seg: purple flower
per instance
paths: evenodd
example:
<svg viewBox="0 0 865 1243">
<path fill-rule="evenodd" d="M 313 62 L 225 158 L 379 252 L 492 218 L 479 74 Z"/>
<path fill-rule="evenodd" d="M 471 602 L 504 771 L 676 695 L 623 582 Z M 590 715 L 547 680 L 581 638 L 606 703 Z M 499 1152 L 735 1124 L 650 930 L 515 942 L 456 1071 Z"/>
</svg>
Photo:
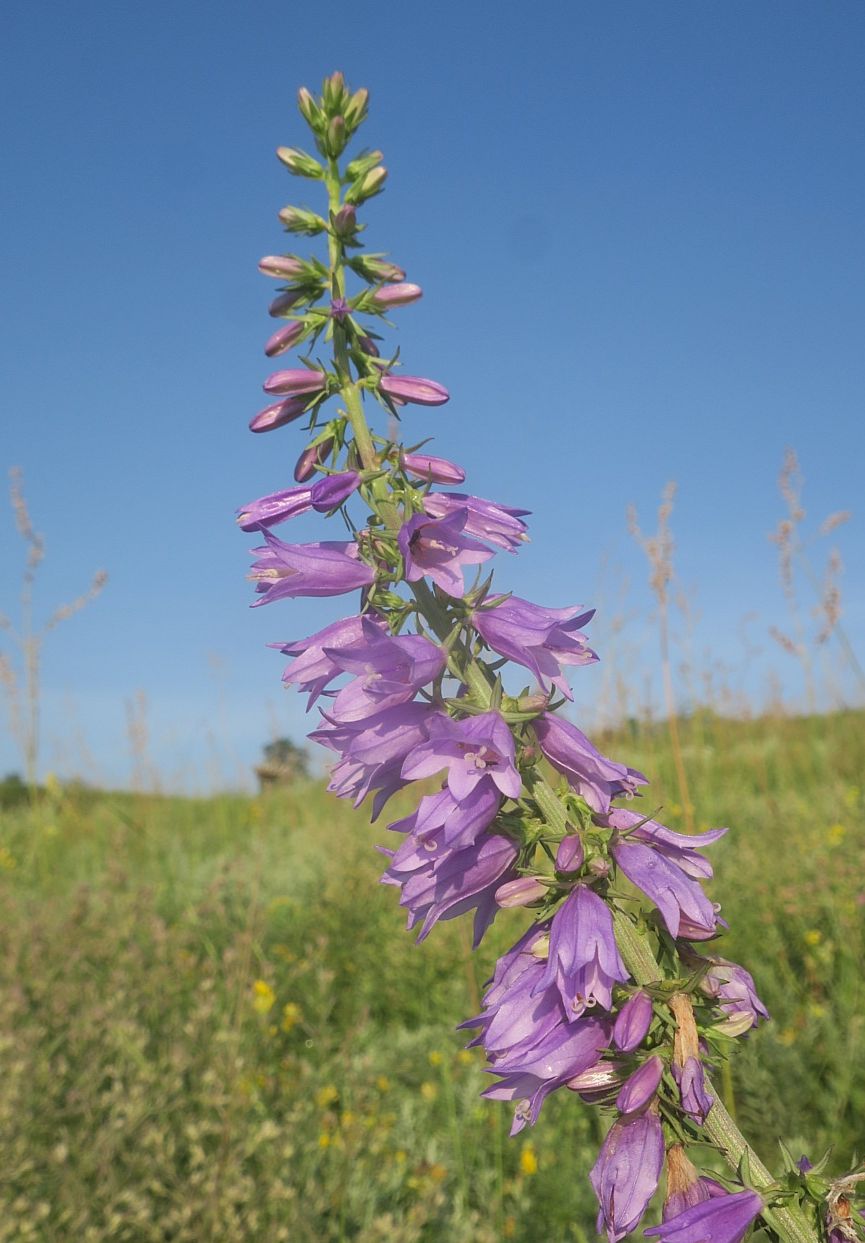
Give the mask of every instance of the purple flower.
<svg viewBox="0 0 865 1243">
<path fill-rule="evenodd" d="M 465 471 L 458 465 L 446 459 L 429 455 L 412 453 L 402 453 L 400 460 L 402 466 L 405 471 L 415 477 L 428 482 L 443 483 L 462 483 L 465 479 Z"/>
<path fill-rule="evenodd" d="M 544 1100 L 550 1093 L 594 1066 L 609 1040 L 609 1024 L 601 1019 L 590 1017 L 559 1025 L 540 1041 L 523 1053 L 496 1060 L 489 1069 L 491 1073 L 502 1076 L 501 1081 L 481 1094 L 488 1099 L 518 1101 L 510 1134 L 515 1135 L 528 1124 L 535 1125 Z"/>
<path fill-rule="evenodd" d="M 356 644 L 362 637 L 365 625 L 374 624 L 381 628 L 383 621 L 374 614 L 365 617 L 353 616 L 333 623 L 306 639 L 277 645 L 282 653 L 296 658 L 283 674 L 283 681 L 287 684 L 295 684 L 300 692 L 309 693 L 308 711 L 332 680 L 342 672 L 333 658 L 339 649 Z"/>
<path fill-rule="evenodd" d="M 681 1105 L 684 1113 L 702 1126 L 714 1102 L 714 1098 L 705 1089 L 703 1065 L 699 1057 L 693 1056 L 687 1058 L 681 1068 L 674 1060 L 671 1067 L 673 1076 L 679 1088 Z"/>
<path fill-rule="evenodd" d="M 564 873 L 577 872 L 582 865 L 584 858 L 584 851 L 581 837 L 577 834 L 572 834 L 562 839 L 558 845 L 555 860 L 556 871 Z"/>
<path fill-rule="evenodd" d="M 428 723 L 436 710 L 424 703 L 408 703 L 385 709 L 371 720 L 352 724 L 338 724 L 325 718 L 326 724 L 309 735 L 312 740 L 337 752 L 341 758 L 332 770 L 328 790 L 343 798 L 351 798 L 357 807 L 371 791 L 376 791 L 372 817 L 374 821 L 390 797 L 406 784 L 400 772 L 406 754 L 427 736 Z"/>
<path fill-rule="evenodd" d="M 615 1243 L 636 1228 L 657 1188 L 664 1160 L 664 1141 L 661 1125 L 657 1115 L 650 1110 L 643 1113 L 621 1119 L 614 1124 L 608 1133 L 596 1162 L 590 1173 L 590 1180 L 600 1205 L 597 1226 L 599 1233 L 605 1226 L 610 1243 Z"/>
<path fill-rule="evenodd" d="M 431 406 L 441 405 L 449 401 L 449 393 L 443 385 L 432 380 L 414 376 L 401 376 L 383 375 L 380 382 L 380 389 L 387 396 L 403 402 Z"/>
<path fill-rule="evenodd" d="M 269 315 L 274 318 L 278 318 L 289 312 L 299 301 L 304 300 L 306 296 L 304 290 L 300 288 L 293 288 L 285 291 L 279 294 L 271 303 L 269 309 Z"/>
<path fill-rule="evenodd" d="M 515 766 L 515 749 L 513 736 L 507 724 L 498 712 L 492 711 L 458 721 L 439 713 L 431 720 L 428 740 L 419 744 L 407 755 L 402 772 L 403 777 L 413 780 L 431 776 L 444 768 L 448 768 L 447 785 L 456 800 L 461 801 L 471 793 L 478 783 L 493 784 L 508 798 L 518 799 L 522 782 Z"/>
<path fill-rule="evenodd" d="M 420 860 L 414 851 L 410 859 L 398 864 L 396 854 L 382 878 L 383 882 L 401 887 L 400 904 L 409 910 L 408 929 L 423 921 L 417 941 L 422 941 L 439 920 L 449 920 L 470 910 L 475 910 L 473 946 L 477 946 L 498 911 L 494 896 L 495 890 L 510 871 L 517 854 L 517 847 L 506 837 L 485 834 L 475 844 L 447 852 L 447 856 L 437 862 Z"/>
<path fill-rule="evenodd" d="M 444 591 L 457 598 L 461 598 L 465 590 L 463 567 L 484 562 L 494 555 L 489 549 L 463 533 L 468 511 L 462 510 L 443 520 L 432 520 L 417 514 L 403 525 L 398 536 L 398 543 L 404 558 L 406 579 L 412 583 L 428 575 Z"/>
<path fill-rule="evenodd" d="M 331 301 L 330 313 L 330 317 L 342 323 L 348 318 L 350 311 L 348 302 L 343 298 L 336 298 Z"/>
<path fill-rule="evenodd" d="M 565 665 L 584 665 L 597 661 L 597 656 L 586 644 L 579 627 L 589 622 L 595 610 L 582 611 L 579 606 L 560 610 L 545 609 L 518 597 L 492 596 L 471 613 L 473 624 L 489 647 L 499 654 L 531 670 L 542 686 L 547 686 L 547 680 L 554 685 L 570 700 L 573 696 L 561 669 Z"/>
<path fill-rule="evenodd" d="M 645 1236 L 659 1236 L 663 1243 L 739 1243 L 753 1222 L 763 1209 L 762 1199 L 755 1191 L 745 1190 L 734 1194 L 716 1195 L 701 1202 L 659 1225 L 644 1231 Z"/>
<path fill-rule="evenodd" d="M 586 1009 L 598 1005 L 608 1011 L 612 1003 L 611 991 L 614 983 L 627 981 L 628 975 L 616 945 L 611 914 L 605 902 L 595 892 L 580 884 L 571 893 L 552 920 L 546 970 L 536 987 L 536 992 L 551 986 L 556 986 L 569 1014 L 579 1017 Z"/>
<path fill-rule="evenodd" d="M 381 309 L 408 304 L 421 298 L 423 290 L 416 284 L 402 282 L 386 285 L 374 291 L 372 295 L 372 302 L 376 308 Z"/>
<path fill-rule="evenodd" d="M 309 596 L 316 597 L 337 595 L 372 584 L 375 576 L 373 569 L 360 560 L 356 543 L 331 541 L 294 545 L 285 543 L 265 529 L 266 545 L 252 550 L 259 557 L 253 564 L 250 576 L 256 583 L 256 591 L 264 596 L 253 607 L 278 599 Z"/>
<path fill-rule="evenodd" d="M 304 368 L 296 368 L 274 372 L 265 382 L 263 386 L 265 392 L 276 395 L 295 395 L 316 393 L 325 388 L 327 383 L 327 376 L 320 370 Z"/>
<path fill-rule="evenodd" d="M 412 700 L 419 689 L 435 679 L 443 670 L 446 660 L 444 651 L 423 636 L 410 634 L 395 636 L 385 633 L 371 621 L 364 625 L 361 637 L 355 644 L 326 653 L 342 671 L 357 675 L 337 694 L 328 716 L 342 724 L 366 719 L 386 708 Z"/>
<path fill-rule="evenodd" d="M 306 482 L 315 474 L 317 469 L 327 458 L 331 454 L 334 442 L 332 436 L 326 436 L 324 440 L 309 445 L 300 455 L 295 465 L 294 476 L 298 483 Z"/>
<path fill-rule="evenodd" d="M 268 357 L 274 357 L 286 351 L 298 342 L 306 331 L 304 323 L 300 320 L 288 324 L 278 330 L 270 336 L 265 344 L 264 351 Z"/>
<path fill-rule="evenodd" d="M 465 511 L 467 515 L 464 525 L 465 533 L 512 552 L 527 540 L 526 524 L 520 519 L 531 511 L 513 508 L 463 493 L 431 493 L 424 497 L 423 503 L 427 514 L 434 518 L 444 519 Z"/>
<path fill-rule="evenodd" d="M 305 412 L 309 403 L 307 397 L 293 397 L 265 408 L 258 413 L 250 420 L 249 427 L 251 431 L 259 433 L 269 431 L 285 425 L 301 417 Z"/>
<path fill-rule="evenodd" d="M 696 968 L 709 964 L 698 985 L 701 992 L 718 1001 L 719 1007 L 728 1017 L 716 1026 L 730 1036 L 740 1035 L 770 1017 L 767 1009 L 757 994 L 753 978 L 747 970 L 738 964 L 720 957 L 689 954 L 687 958 L 688 965 Z"/>
<path fill-rule="evenodd" d="M 258 267 L 260 272 L 267 276 L 292 279 L 303 274 L 304 270 L 304 263 L 294 255 L 270 255 L 262 258 L 259 262 Z"/>
<path fill-rule="evenodd" d="M 554 714 L 544 713 L 531 723 L 544 755 L 557 770 L 567 777 L 570 784 L 596 813 L 608 813 L 613 798 L 636 793 L 637 787 L 647 782 L 642 773 L 605 758 L 575 725 Z"/>
<path fill-rule="evenodd" d="M 674 938 L 687 931 L 687 936 L 702 939 L 715 935 L 717 923 L 716 912 L 697 880 L 693 879 L 676 863 L 659 851 L 641 842 L 628 840 L 613 843 L 612 853 L 618 867 L 657 907 L 664 923 Z"/>
<path fill-rule="evenodd" d="M 644 991 L 638 991 L 620 1008 L 615 1020 L 612 1040 L 615 1047 L 625 1053 L 631 1052 L 641 1044 L 648 1032 L 653 1018 L 653 1004 L 651 999 Z"/>
<path fill-rule="evenodd" d="M 710 862 L 698 852 L 697 848 L 712 844 L 727 833 L 727 828 L 710 830 L 700 834 L 689 835 L 678 833 L 657 822 L 625 809 L 614 809 L 603 823 L 618 830 L 630 840 L 641 841 L 653 847 L 688 875 L 697 879 L 712 878 L 713 872 Z"/>
<path fill-rule="evenodd" d="M 618 1094 L 615 1105 L 621 1113 L 627 1115 L 638 1112 L 646 1107 L 654 1098 L 662 1078 L 664 1066 L 660 1057 L 652 1056 L 628 1077 Z"/>
<path fill-rule="evenodd" d="M 348 472 L 327 476 L 310 487 L 298 487 L 277 492 L 252 502 L 238 509 L 236 520 L 243 531 L 253 531 L 263 527 L 270 528 L 288 519 L 313 509 L 319 512 L 326 512 L 335 508 L 359 487 L 360 477 L 356 472 Z"/>
<path fill-rule="evenodd" d="M 408 834 L 407 841 L 412 840 L 409 849 L 422 848 L 424 860 L 436 864 L 451 848 L 472 845 L 483 831 L 488 828 L 498 813 L 502 799 L 498 792 L 492 785 L 481 783 L 463 800 L 459 803 L 447 788 L 422 798 L 418 807 L 411 815 L 388 826 L 391 831 Z M 401 847 L 397 854 L 400 858 L 404 858 Z"/>
<path fill-rule="evenodd" d="M 538 877 L 522 876 L 503 885 L 496 891 L 495 898 L 497 905 L 503 908 L 509 909 L 527 906 L 545 896 L 549 889 Z"/>
</svg>

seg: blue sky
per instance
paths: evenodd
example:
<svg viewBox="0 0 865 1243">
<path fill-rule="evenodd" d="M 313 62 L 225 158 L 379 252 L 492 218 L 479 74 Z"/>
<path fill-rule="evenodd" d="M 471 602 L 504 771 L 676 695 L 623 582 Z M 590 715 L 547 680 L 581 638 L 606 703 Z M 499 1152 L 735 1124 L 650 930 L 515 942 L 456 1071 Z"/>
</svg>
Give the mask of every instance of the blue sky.
<svg viewBox="0 0 865 1243">
<path fill-rule="evenodd" d="M 256 438 L 245 427 L 261 401 L 271 285 L 255 269 L 259 255 L 288 248 L 275 215 L 301 188 L 273 158 L 276 145 L 306 142 L 294 94 L 337 66 L 373 95 L 364 141 L 384 150 L 391 181 L 366 212 L 368 244 L 391 253 L 425 289 L 423 301 L 398 313 L 405 370 L 442 380 L 453 393 L 448 407 L 406 414 L 407 436 L 435 435 L 436 450 L 465 464 L 473 492 L 532 509 L 532 542 L 516 559 L 499 556 L 501 584 L 548 605 L 599 603 L 593 635 L 608 665 L 580 673 L 576 697 L 587 715 L 618 672 L 643 694 L 658 661 L 645 562 L 626 532 L 625 507 L 633 501 L 648 528 L 666 480 L 677 480 L 677 570 L 700 618 L 692 640 L 694 664 L 725 663 L 727 681 L 759 702 L 774 672 L 792 698 L 802 691 L 795 664 L 767 637 L 770 624 L 789 628 L 769 534 L 784 510 L 775 481 L 786 445 L 801 459 L 809 524 L 848 506 L 854 517 L 832 537 L 843 555 L 845 626 L 860 655 L 865 649 L 864 512 L 859 504 L 865 382 L 865 159 L 865 10 L 859 0 L 602 3 L 353 4 L 81 3 L 74 6 L 13 4 L 4 17 L 2 230 L 0 244 L 7 318 L 0 342 L 3 412 L 0 466 L 21 465 L 34 518 L 48 543 L 39 596 L 44 610 L 79 592 L 99 566 L 112 576 L 102 598 L 51 636 L 45 650 L 43 768 L 123 785 L 131 773 L 124 704 L 146 693 L 152 755 L 166 782 L 194 787 L 239 781 L 274 728 L 302 737 L 302 706 L 280 689 L 281 658 L 265 642 L 300 637 L 348 610 L 344 601 L 285 603 L 250 612 L 245 538 L 233 528 L 234 506 L 287 484 L 300 441 L 294 428 Z M 2 610 L 14 612 L 20 552 L 10 520 L 1 519 Z M 11 739 L 0 737 L 0 770 L 20 767 Z M 289 538 L 320 538 L 319 522 L 300 520 Z M 813 555 L 818 571 L 830 542 L 818 542 Z M 614 638 L 610 621 L 623 614 L 628 625 Z"/>
</svg>

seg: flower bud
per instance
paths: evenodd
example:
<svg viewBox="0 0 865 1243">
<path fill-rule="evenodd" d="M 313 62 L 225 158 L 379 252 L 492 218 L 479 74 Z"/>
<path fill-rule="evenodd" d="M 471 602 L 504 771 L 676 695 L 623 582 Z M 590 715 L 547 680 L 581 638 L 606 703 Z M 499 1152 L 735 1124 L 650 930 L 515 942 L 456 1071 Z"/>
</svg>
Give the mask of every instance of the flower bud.
<svg viewBox="0 0 865 1243">
<path fill-rule="evenodd" d="M 381 391 L 391 398 L 416 404 L 435 406 L 446 403 L 449 399 L 449 392 L 438 382 L 420 377 L 384 375 L 380 382 Z"/>
<path fill-rule="evenodd" d="M 660 1057 L 652 1056 L 625 1081 L 616 1099 L 616 1106 L 622 1114 L 633 1114 L 644 1108 L 654 1098 L 660 1083 L 663 1072 L 663 1063 Z"/>
<path fill-rule="evenodd" d="M 317 392 L 327 385 L 327 377 L 323 372 L 311 369 L 289 369 L 274 373 L 266 380 L 263 386 L 265 392 L 277 395 L 282 394 L 286 395 L 309 394 Z"/>
<path fill-rule="evenodd" d="M 309 446 L 299 457 L 294 470 L 294 478 L 299 483 L 305 482 L 315 474 L 317 466 L 331 453 L 333 446 L 333 438 L 328 436 L 325 440 Z"/>
<path fill-rule="evenodd" d="M 309 178 L 320 179 L 324 178 L 324 170 L 321 164 L 311 156 L 298 149 L 286 147 L 278 147 L 276 155 L 292 174 Z"/>
<path fill-rule="evenodd" d="M 614 1022 L 612 1041 L 614 1046 L 622 1052 L 632 1052 L 641 1044 L 648 1032 L 653 1018 L 653 1005 L 650 997 L 644 991 L 637 991 L 621 1008 Z"/>
<path fill-rule="evenodd" d="M 608 860 L 597 855 L 589 861 L 588 868 L 592 875 L 598 878 L 606 878 L 610 873 L 610 864 Z"/>
<path fill-rule="evenodd" d="M 382 191 L 388 174 L 384 165 L 373 169 L 357 180 L 353 182 L 346 194 L 346 202 L 357 205 L 361 204 Z"/>
<path fill-rule="evenodd" d="M 298 92 L 298 108 L 304 118 L 310 126 L 314 128 L 318 122 L 321 115 L 320 109 L 309 90 L 305 87 L 301 87 Z"/>
<path fill-rule="evenodd" d="M 250 430 L 257 433 L 273 430 L 295 420 L 303 415 L 308 404 L 308 399 L 304 397 L 292 397 L 285 401 L 268 406 L 253 417 L 249 424 Z"/>
<path fill-rule="evenodd" d="M 341 109 L 346 93 L 344 76 L 341 71 L 336 71 L 323 81 L 323 102 L 326 110 L 331 111 Z"/>
<path fill-rule="evenodd" d="M 400 459 L 401 466 L 409 474 L 424 481 L 445 484 L 460 484 L 466 479 L 465 471 L 456 464 L 446 459 L 423 454 L 403 453 Z"/>
<path fill-rule="evenodd" d="M 269 357 L 277 356 L 294 346 L 302 337 L 307 329 L 302 321 L 297 321 L 288 324 L 277 330 L 265 343 L 264 352 Z"/>
<path fill-rule="evenodd" d="M 566 1082 L 565 1087 L 578 1093 L 585 1102 L 591 1104 L 609 1104 L 609 1098 L 622 1081 L 618 1064 L 603 1060 Z"/>
<path fill-rule="evenodd" d="M 279 211 L 279 217 L 285 228 L 290 232 L 306 236 L 314 236 L 324 231 L 327 227 L 326 221 L 315 213 L 308 210 L 289 205 Z"/>
<path fill-rule="evenodd" d="M 565 837 L 558 845 L 555 862 L 556 870 L 563 873 L 575 872 L 581 867 L 584 857 L 584 852 L 581 838 L 576 833 Z"/>
<path fill-rule="evenodd" d="M 276 297 L 271 303 L 269 309 L 269 315 L 274 318 L 279 317 L 293 309 L 298 302 L 305 299 L 304 291 L 297 288 L 287 290 Z"/>
<path fill-rule="evenodd" d="M 357 230 L 356 210 L 352 205 L 345 205 L 331 217 L 331 223 L 334 233 L 341 238 L 353 237 Z"/>
<path fill-rule="evenodd" d="M 391 282 L 401 282 L 405 280 L 406 274 L 404 270 L 389 261 L 385 260 L 379 255 L 356 255 L 348 258 L 348 264 L 357 275 L 371 283 L 384 281 Z"/>
<path fill-rule="evenodd" d="M 495 891 L 495 901 L 500 908 L 515 908 L 529 905 L 541 898 L 547 893 L 546 887 L 536 877 L 521 877 L 505 883 Z"/>
<path fill-rule="evenodd" d="M 359 336 L 358 343 L 364 353 L 374 358 L 378 358 L 380 353 L 373 339 L 367 336 Z"/>
<path fill-rule="evenodd" d="M 344 112 L 345 122 L 351 132 L 355 131 L 367 116 L 369 93 L 366 88 L 360 88 L 350 98 Z"/>
<path fill-rule="evenodd" d="M 419 299 L 422 295 L 422 289 L 418 285 L 409 283 L 397 283 L 380 287 L 372 295 L 372 303 L 379 308 L 387 308 L 393 306 L 406 305 Z"/>
<path fill-rule="evenodd" d="M 383 154 L 379 149 L 364 154 L 349 162 L 345 171 L 346 180 L 353 182 L 378 165 L 383 159 Z"/>
<path fill-rule="evenodd" d="M 287 278 L 292 279 L 303 274 L 305 266 L 301 260 L 292 255 L 270 255 L 262 258 L 258 265 L 259 271 L 264 275 L 279 278 Z"/>
<path fill-rule="evenodd" d="M 348 141 L 349 135 L 345 120 L 340 114 L 332 118 L 327 128 L 327 149 L 332 158 L 338 158 L 342 153 Z"/>
</svg>

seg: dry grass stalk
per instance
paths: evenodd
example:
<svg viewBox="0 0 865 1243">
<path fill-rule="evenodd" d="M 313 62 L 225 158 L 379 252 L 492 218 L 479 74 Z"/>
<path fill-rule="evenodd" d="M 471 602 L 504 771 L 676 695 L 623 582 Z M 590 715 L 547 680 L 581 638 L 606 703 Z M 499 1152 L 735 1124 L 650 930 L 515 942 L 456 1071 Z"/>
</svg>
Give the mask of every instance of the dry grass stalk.
<svg viewBox="0 0 865 1243">
<path fill-rule="evenodd" d="M 658 611 L 663 685 L 667 722 L 679 790 L 687 831 L 692 834 L 695 828 L 694 815 L 683 757 L 678 724 L 678 717 L 671 669 L 669 645 L 669 616 L 670 588 L 674 581 L 673 553 L 674 545 L 670 522 L 677 485 L 671 481 L 664 488 L 658 514 L 658 526 L 656 535 L 646 536 L 639 527 L 636 510 L 632 504 L 627 510 L 628 530 L 645 553 L 650 565 L 650 585 L 658 602 Z"/>
<path fill-rule="evenodd" d="M 0 630 L 5 631 L 18 654 L 19 670 L 8 653 L 0 653 L 0 683 L 6 698 L 11 730 L 22 751 L 26 781 L 31 788 L 36 786 L 40 737 L 41 657 L 45 635 L 86 606 L 101 593 L 107 583 L 107 572 L 97 571 L 88 589 L 72 601 L 58 607 L 40 628 L 35 627 L 33 598 L 38 569 L 45 556 L 45 541 L 34 527 L 23 490 L 23 473 L 19 467 L 10 469 L 10 498 L 17 530 L 25 545 L 26 555 L 19 601 L 20 620 L 16 626 L 7 614 L 0 614 Z"/>
</svg>

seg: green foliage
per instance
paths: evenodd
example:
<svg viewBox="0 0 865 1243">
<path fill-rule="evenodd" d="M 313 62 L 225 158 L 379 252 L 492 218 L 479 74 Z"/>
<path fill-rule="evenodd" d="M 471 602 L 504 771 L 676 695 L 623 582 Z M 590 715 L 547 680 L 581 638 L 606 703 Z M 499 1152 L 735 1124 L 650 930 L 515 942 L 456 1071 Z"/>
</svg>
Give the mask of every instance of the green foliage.
<svg viewBox="0 0 865 1243">
<path fill-rule="evenodd" d="M 396 1243 L 592 1240 L 594 1210 L 586 1176 L 600 1140 L 598 1114 L 565 1091 L 550 1099 L 535 1130 L 509 1140 L 509 1107 L 478 1099 L 488 1077 L 454 1025 L 476 1011 L 478 985 L 521 927 L 520 918 L 504 914 L 476 957 L 458 923 L 439 926 L 420 949 L 405 933 L 393 890 L 375 884 L 384 863 L 371 847 L 388 836 L 310 781 L 255 799 L 233 796 L 197 801 L 48 788 L 38 800 L 7 813 L 0 834 L 0 910 L 6 951 L 0 959 L 0 1132 L 5 1136 L 0 1198 L 0 1243 L 270 1241 Z M 860 1139 L 865 1100 L 865 994 L 861 966 L 865 949 L 864 714 L 738 722 L 706 715 L 679 722 L 698 828 L 729 822 L 734 831 L 712 850 L 717 873 L 712 892 L 732 926 L 719 951 L 748 965 L 775 1021 L 737 1046 L 728 1079 L 739 1121 L 765 1160 L 779 1169 L 777 1139 L 783 1136 L 794 1156 L 835 1146 L 829 1170 L 843 1171 Z M 604 750 L 656 776 L 644 804 L 681 829 L 674 768 L 663 730 L 639 726 L 626 736 L 601 740 Z"/>
</svg>

